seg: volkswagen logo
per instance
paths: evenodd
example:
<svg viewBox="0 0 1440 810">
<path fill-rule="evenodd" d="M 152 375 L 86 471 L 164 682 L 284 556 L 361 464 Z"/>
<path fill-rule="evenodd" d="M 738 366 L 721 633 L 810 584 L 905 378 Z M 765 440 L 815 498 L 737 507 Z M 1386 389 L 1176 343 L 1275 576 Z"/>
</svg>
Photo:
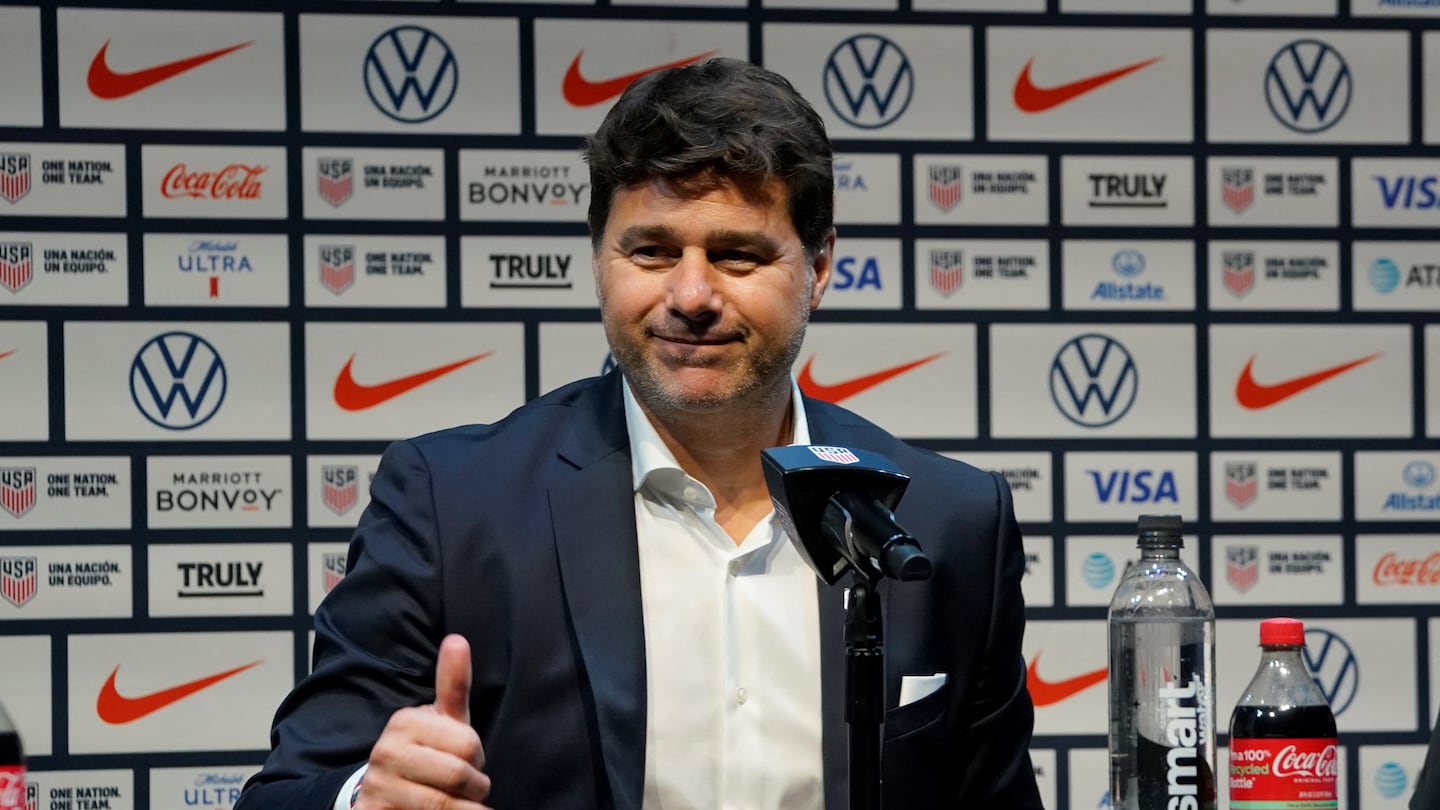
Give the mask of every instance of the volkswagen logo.
<svg viewBox="0 0 1440 810">
<path fill-rule="evenodd" d="M 134 403 L 143 416 L 155 425 L 170 430 L 189 430 L 204 424 L 219 410 L 226 394 L 228 377 L 223 360 L 213 345 L 200 336 L 188 332 L 172 331 L 153 338 L 143 345 L 132 362 L 130 373 L 130 392 Z"/>
<path fill-rule="evenodd" d="M 1078 425 L 1094 428 L 1110 425 L 1122 418 L 1132 406 L 1138 393 L 1138 370 L 1130 354 L 1123 345 L 1108 336 L 1091 333 L 1073 338 L 1061 347 L 1052 362 L 1049 381 L 1051 395 L 1056 406 L 1066 418 Z"/>
<path fill-rule="evenodd" d="M 1331 631 L 1311 627 L 1305 632 L 1306 645 L 1304 652 L 1305 661 L 1316 683 L 1338 717 L 1350 706 L 1358 692 L 1360 673 L 1359 663 L 1351 648 L 1345 640 Z"/>
<path fill-rule="evenodd" d="M 416 25 L 404 25 L 389 29 L 373 42 L 364 60 L 364 80 L 366 91 L 376 108 L 391 119 L 405 123 L 423 123 L 441 114 L 453 100 L 458 86 L 458 66 L 454 55 L 447 43 L 438 35 L 427 29 Z"/>
<path fill-rule="evenodd" d="M 1275 54 L 1266 70 L 1264 82 L 1265 96 L 1271 112 L 1281 124 L 1294 131 L 1306 134 L 1322 132 L 1335 125 L 1344 115 L 1349 105 L 1353 91 L 1353 80 L 1347 64 L 1339 52 L 1324 42 L 1304 38 L 1288 44 Z"/>
<path fill-rule="evenodd" d="M 844 40 L 828 56 L 824 71 L 824 92 L 831 109 L 848 124 L 863 129 L 879 129 L 892 123 L 904 113 L 912 99 L 915 87 L 914 71 L 909 59 L 896 43 L 885 37 L 873 34 L 860 34 Z"/>
</svg>

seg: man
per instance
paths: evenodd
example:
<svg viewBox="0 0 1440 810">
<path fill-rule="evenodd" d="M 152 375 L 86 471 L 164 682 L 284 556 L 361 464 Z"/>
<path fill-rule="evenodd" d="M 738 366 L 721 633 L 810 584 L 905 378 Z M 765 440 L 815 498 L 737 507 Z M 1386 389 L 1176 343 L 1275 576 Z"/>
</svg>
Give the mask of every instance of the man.
<svg viewBox="0 0 1440 810">
<path fill-rule="evenodd" d="M 848 411 L 800 396 L 789 372 L 829 279 L 834 245 L 831 151 L 820 119 L 782 77 L 740 61 L 714 60 L 641 78 L 624 93 L 588 145 L 594 270 L 607 340 L 620 372 L 575 383 L 527 404 L 496 425 L 463 427 L 395 444 L 385 453 L 350 550 L 350 572 L 316 613 L 315 669 L 280 707 L 273 731 L 274 752 L 237 804 L 237 810 L 500 808 L 504 810 L 844 808 L 848 791 L 843 713 L 843 586 L 823 587 L 774 522 L 759 451 L 791 442 L 861 447 L 886 455 L 913 478 L 898 514 L 936 563 L 932 580 L 883 586 L 888 633 L 883 797 L 887 808 L 1040 808 L 1027 748 L 1033 719 L 1021 658 L 1023 554 L 1007 488 L 1001 478 L 908 446 Z"/>
</svg>

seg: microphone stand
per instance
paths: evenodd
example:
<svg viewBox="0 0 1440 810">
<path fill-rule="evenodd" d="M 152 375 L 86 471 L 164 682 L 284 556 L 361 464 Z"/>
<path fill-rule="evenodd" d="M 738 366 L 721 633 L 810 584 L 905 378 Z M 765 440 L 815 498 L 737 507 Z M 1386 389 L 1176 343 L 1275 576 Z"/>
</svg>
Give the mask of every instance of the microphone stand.
<svg viewBox="0 0 1440 810">
<path fill-rule="evenodd" d="M 849 748 L 850 810 L 880 810 L 882 730 L 884 710 L 884 663 L 882 609 L 877 579 L 871 579 L 855 569 L 846 607 L 846 660 L 845 717 L 849 730 Z"/>
</svg>

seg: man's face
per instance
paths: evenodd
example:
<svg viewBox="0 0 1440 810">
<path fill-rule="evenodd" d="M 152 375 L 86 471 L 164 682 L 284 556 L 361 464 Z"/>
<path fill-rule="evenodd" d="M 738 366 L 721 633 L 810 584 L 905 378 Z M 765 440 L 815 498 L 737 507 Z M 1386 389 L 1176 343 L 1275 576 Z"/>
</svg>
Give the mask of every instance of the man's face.
<svg viewBox="0 0 1440 810">
<path fill-rule="evenodd" d="M 818 305 L 828 281 L 833 234 L 810 268 L 788 212 L 785 186 L 776 179 L 752 190 L 723 180 L 711 183 L 678 185 L 656 180 L 617 191 L 593 264 L 605 330 L 612 352 L 640 398 L 653 411 L 706 410 L 788 386 L 788 373 L 800 348 L 810 311 Z"/>
</svg>

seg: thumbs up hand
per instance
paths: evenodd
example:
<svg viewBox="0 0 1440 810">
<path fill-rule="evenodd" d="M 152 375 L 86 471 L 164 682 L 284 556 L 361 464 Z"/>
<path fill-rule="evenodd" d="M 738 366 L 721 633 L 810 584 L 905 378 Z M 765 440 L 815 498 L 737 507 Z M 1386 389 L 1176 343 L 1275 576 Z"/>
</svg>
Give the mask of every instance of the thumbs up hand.
<svg viewBox="0 0 1440 810">
<path fill-rule="evenodd" d="M 430 705 L 400 709 L 392 715 L 373 748 L 354 810 L 489 810 L 481 803 L 490 791 L 490 778 L 483 773 L 484 755 L 479 736 L 470 724 L 469 696 L 471 683 L 471 661 L 469 644 L 462 636 L 451 634 L 442 640 L 437 659 L 435 701 Z"/>
</svg>

